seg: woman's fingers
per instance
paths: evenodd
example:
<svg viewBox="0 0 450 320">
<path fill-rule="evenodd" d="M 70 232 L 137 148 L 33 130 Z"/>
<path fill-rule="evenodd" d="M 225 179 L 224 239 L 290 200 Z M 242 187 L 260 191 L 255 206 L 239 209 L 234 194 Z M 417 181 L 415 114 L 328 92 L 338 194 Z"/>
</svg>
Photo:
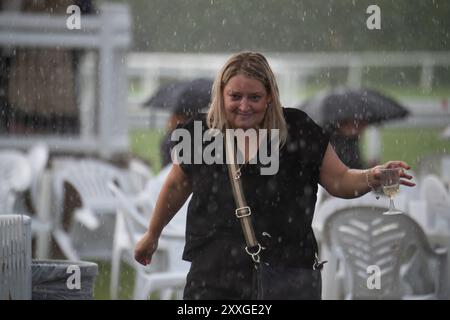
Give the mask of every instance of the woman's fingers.
<svg viewBox="0 0 450 320">
<path fill-rule="evenodd" d="M 408 170 L 412 168 L 405 162 L 401 161 L 388 161 L 390 162 L 386 163 L 385 168 L 398 168 L 399 170 L 399 175 L 401 179 L 400 180 L 400 184 L 410 187 L 417 185 L 413 182 L 408 180 L 413 180 L 413 176 L 407 173 L 406 173 L 404 169 Z"/>
<path fill-rule="evenodd" d="M 396 168 L 400 167 L 409 170 L 411 168 L 406 162 L 400 161 L 390 161 L 385 164 L 385 168 Z"/>
<path fill-rule="evenodd" d="M 415 183 L 410 181 L 401 179 L 400 182 L 400 184 L 407 186 L 412 187 L 416 185 Z"/>
<path fill-rule="evenodd" d="M 158 241 L 158 239 L 153 239 L 150 235 L 149 233 L 145 233 L 145 234 L 137 243 L 135 247 L 134 256 L 135 260 L 139 263 L 145 266 L 146 265 L 150 264 L 152 257 L 152 256 L 155 251 L 157 247 Z"/>
<path fill-rule="evenodd" d="M 145 266 L 146 265 L 150 264 L 151 260 L 151 259 L 147 254 L 137 253 L 135 255 L 135 260 L 141 264 Z"/>
<path fill-rule="evenodd" d="M 402 161 L 389 161 L 383 165 L 377 166 L 372 170 L 373 178 L 376 182 L 376 183 L 380 183 L 381 181 L 381 170 L 384 169 L 393 169 L 398 168 L 399 172 L 400 180 L 400 184 L 410 187 L 417 185 L 413 182 L 408 180 L 413 180 L 413 176 L 407 173 L 406 170 L 412 169 L 411 168 L 406 162 Z"/>
<path fill-rule="evenodd" d="M 403 171 L 400 172 L 400 177 L 409 179 L 410 181 L 413 177 L 413 176 L 408 174 Z"/>
</svg>

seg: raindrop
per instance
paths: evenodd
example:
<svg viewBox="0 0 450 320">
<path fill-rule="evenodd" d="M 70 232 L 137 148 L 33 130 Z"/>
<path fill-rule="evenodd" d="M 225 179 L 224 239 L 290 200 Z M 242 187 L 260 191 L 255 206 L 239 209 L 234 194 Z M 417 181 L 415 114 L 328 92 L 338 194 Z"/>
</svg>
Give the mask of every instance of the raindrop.
<svg viewBox="0 0 450 320">
<path fill-rule="evenodd" d="M 308 196 L 312 194 L 312 188 L 309 186 L 305 186 L 304 189 L 304 194 Z"/>
<path fill-rule="evenodd" d="M 306 141 L 302 139 L 300 141 L 300 147 L 303 148 L 306 146 Z"/>
<path fill-rule="evenodd" d="M 289 143 L 287 146 L 287 150 L 290 152 L 295 152 L 298 148 L 298 147 L 296 143 Z"/>
</svg>

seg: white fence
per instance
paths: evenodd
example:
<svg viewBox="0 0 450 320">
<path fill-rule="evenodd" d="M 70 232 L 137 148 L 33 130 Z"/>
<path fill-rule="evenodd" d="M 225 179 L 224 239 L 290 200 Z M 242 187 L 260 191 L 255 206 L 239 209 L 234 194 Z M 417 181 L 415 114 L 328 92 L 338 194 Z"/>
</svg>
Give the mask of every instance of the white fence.
<svg viewBox="0 0 450 320">
<path fill-rule="evenodd" d="M 343 68 L 347 70 L 346 85 L 353 87 L 361 87 L 364 67 L 420 67 L 422 71 L 419 84 L 422 92 L 428 93 L 432 86 L 434 75 L 434 67 L 450 67 L 450 52 L 349 52 L 345 53 L 268 53 L 267 57 L 276 75 L 279 84 L 280 94 L 283 105 L 290 107 L 296 106 L 306 98 L 300 94 L 305 87 L 308 76 L 324 68 Z M 127 65 L 128 76 L 131 83 L 138 83 L 139 93 L 131 95 L 129 101 L 129 119 L 131 127 L 163 126 L 167 115 L 162 112 L 153 114 L 153 124 L 150 120 L 150 110 L 141 107 L 142 103 L 156 90 L 162 78 L 171 78 L 180 80 L 198 77 L 206 77 L 213 78 L 231 54 L 195 54 L 173 53 L 130 53 L 128 57 Z M 411 111 L 412 115 L 408 120 L 391 124 L 397 126 L 443 126 L 450 123 L 450 112 L 448 106 L 449 96 L 439 99 L 425 98 L 405 98 L 400 101 Z"/>
</svg>

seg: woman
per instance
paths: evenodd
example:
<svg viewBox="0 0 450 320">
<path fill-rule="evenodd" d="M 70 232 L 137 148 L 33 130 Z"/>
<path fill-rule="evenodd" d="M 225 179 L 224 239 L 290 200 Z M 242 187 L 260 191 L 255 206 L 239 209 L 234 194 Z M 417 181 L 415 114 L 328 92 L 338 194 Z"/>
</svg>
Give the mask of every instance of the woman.
<svg viewBox="0 0 450 320">
<path fill-rule="evenodd" d="M 265 249 L 262 253 L 265 261 L 277 265 L 312 268 L 317 252 L 317 246 L 311 226 L 314 210 L 318 182 L 333 196 L 348 198 L 360 196 L 379 186 L 379 167 L 397 167 L 401 170 L 402 184 L 409 186 L 415 185 L 407 180 L 412 178 L 402 170 L 410 168 L 405 162 L 395 161 L 367 170 L 353 170 L 346 167 L 339 159 L 329 143 L 329 136 L 302 111 L 282 107 L 274 74 L 264 56 L 253 52 L 242 52 L 232 56 L 218 74 L 213 85 L 212 100 L 208 114 L 195 118 L 203 124 L 203 131 L 212 127 L 223 132 L 228 128 L 248 130 L 267 129 L 278 129 L 279 142 L 278 157 L 279 168 L 274 175 L 261 175 L 262 164 L 249 161 L 255 157 L 255 147 L 247 142 L 242 152 L 246 161 L 239 166 L 245 196 L 251 209 L 256 236 Z M 184 293 L 184 299 L 250 299 L 252 295 L 253 263 L 245 251 L 244 236 L 239 222 L 235 215 L 234 202 L 226 164 L 191 164 L 184 162 L 173 165 L 166 181 L 162 188 L 147 231 L 135 247 L 135 259 L 142 264 L 148 264 L 158 244 L 158 239 L 164 227 L 192 193 L 187 215 L 186 242 L 183 259 L 192 261 Z M 195 121 L 191 121 L 183 126 L 190 133 L 195 135 Z M 258 135 L 258 143 L 263 136 Z"/>
</svg>

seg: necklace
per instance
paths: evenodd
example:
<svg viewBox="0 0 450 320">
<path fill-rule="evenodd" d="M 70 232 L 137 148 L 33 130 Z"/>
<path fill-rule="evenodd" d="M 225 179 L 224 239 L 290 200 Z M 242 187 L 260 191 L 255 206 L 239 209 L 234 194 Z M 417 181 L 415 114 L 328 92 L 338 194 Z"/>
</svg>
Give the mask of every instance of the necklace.
<svg viewBox="0 0 450 320">
<path fill-rule="evenodd" d="M 243 166 L 249 161 L 246 161 L 240 165 L 236 171 L 234 175 L 234 179 L 236 180 L 240 179 L 240 178 L 242 175 L 241 168 L 242 170 Z"/>
<path fill-rule="evenodd" d="M 248 163 L 250 159 L 251 155 L 249 154 L 247 154 L 247 160 L 243 160 L 245 161 L 241 164 L 240 164 L 233 177 L 236 180 L 240 179 L 241 175 L 242 177 L 242 173 L 241 171 L 244 165 Z M 250 147 L 247 148 L 247 144 L 246 146 L 245 144 L 244 149 L 245 150 L 249 152 L 245 152 L 244 150 L 244 154 L 252 152 L 248 150 Z M 238 144 L 237 143 L 235 151 L 237 157 L 237 153 L 239 153 L 238 146 L 240 145 Z"/>
</svg>

